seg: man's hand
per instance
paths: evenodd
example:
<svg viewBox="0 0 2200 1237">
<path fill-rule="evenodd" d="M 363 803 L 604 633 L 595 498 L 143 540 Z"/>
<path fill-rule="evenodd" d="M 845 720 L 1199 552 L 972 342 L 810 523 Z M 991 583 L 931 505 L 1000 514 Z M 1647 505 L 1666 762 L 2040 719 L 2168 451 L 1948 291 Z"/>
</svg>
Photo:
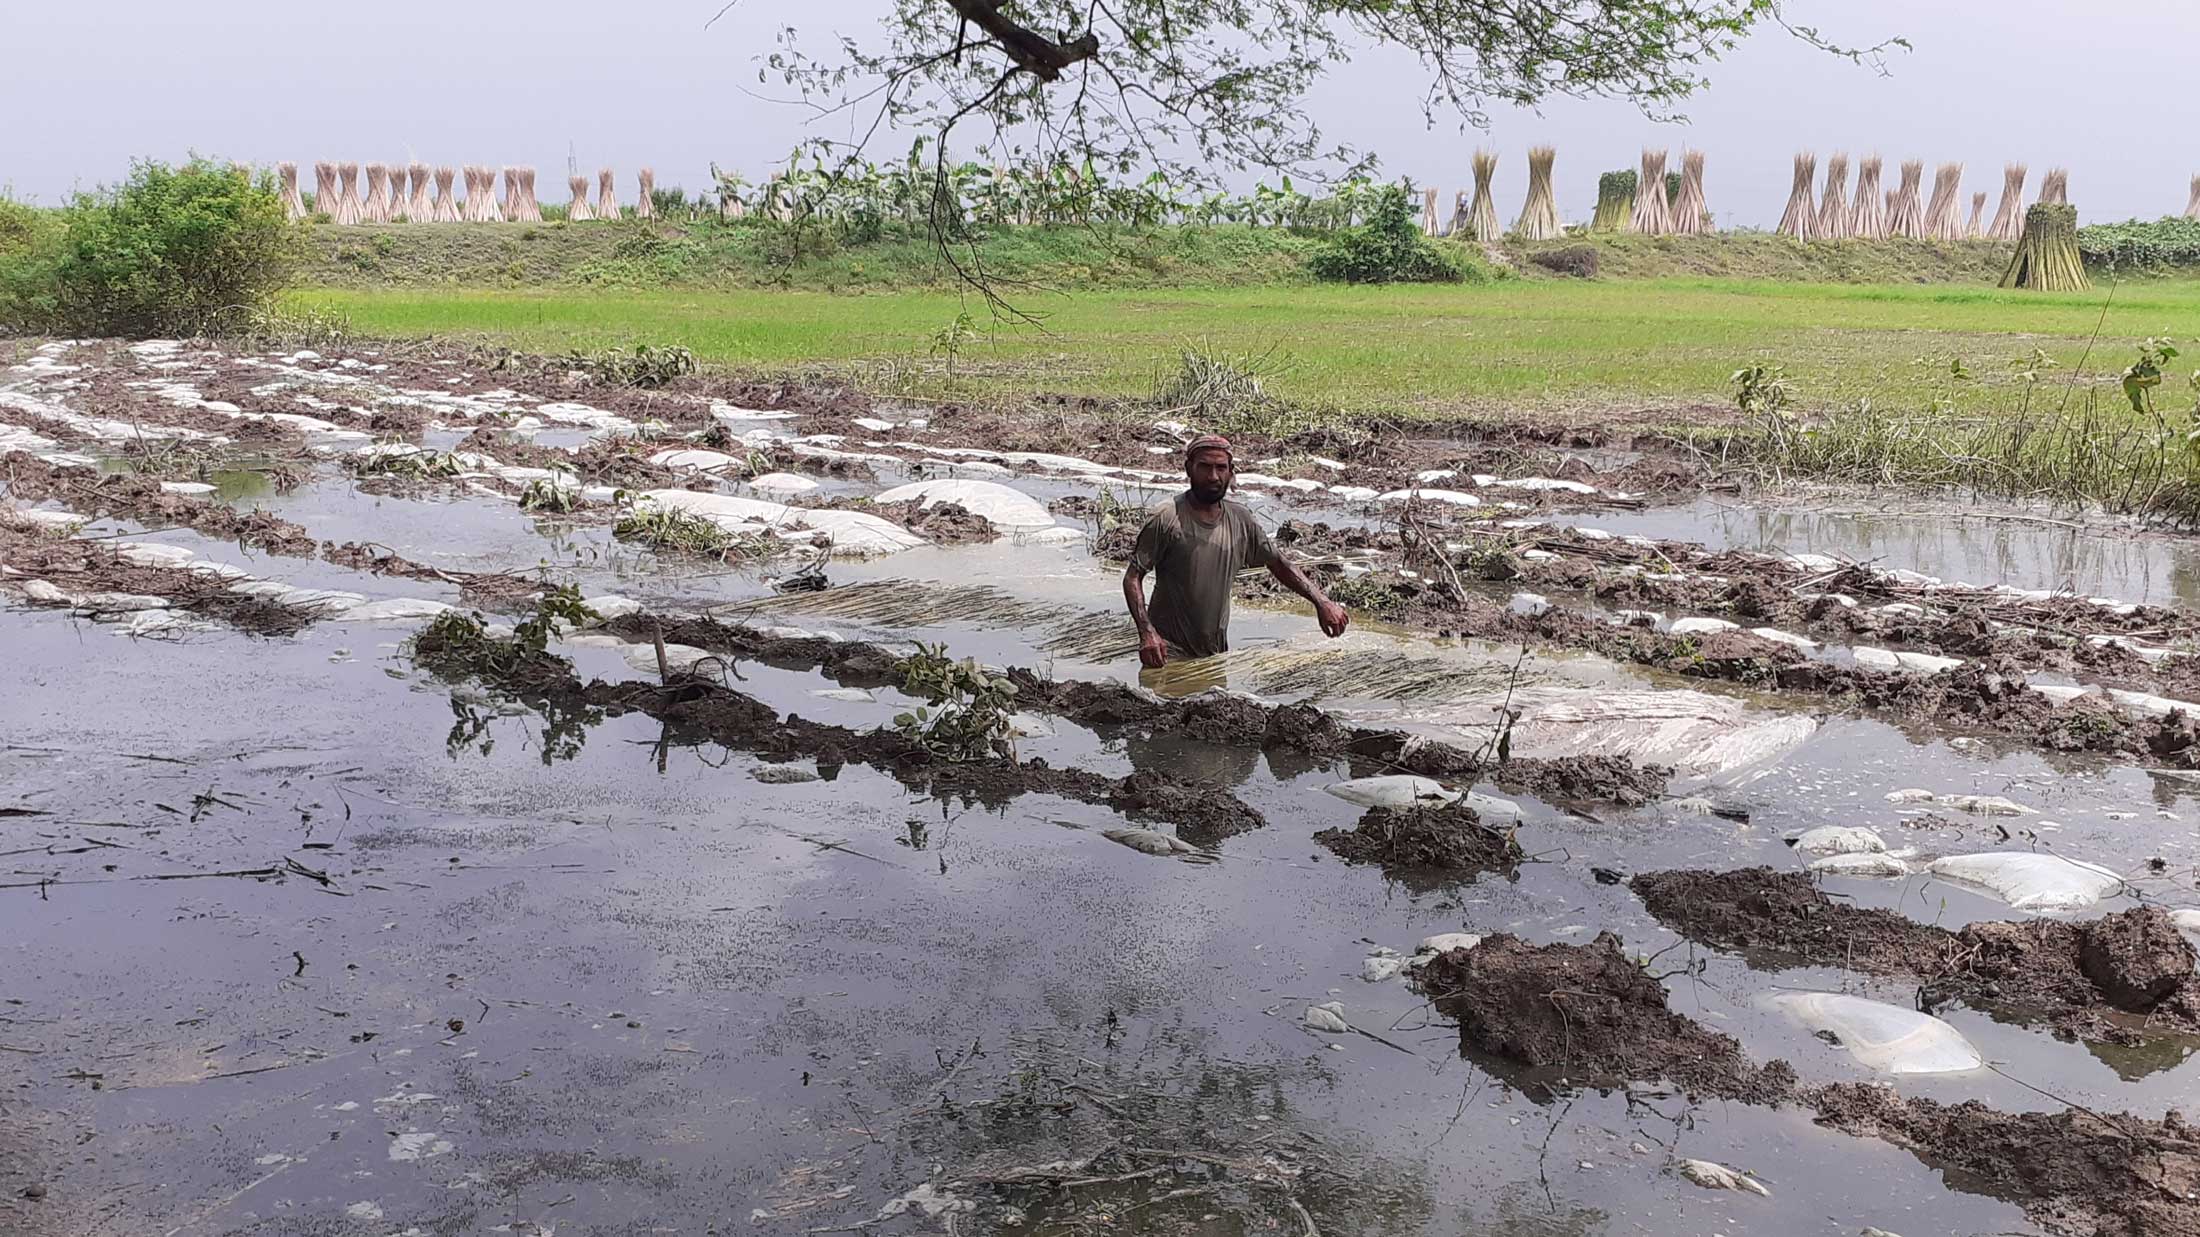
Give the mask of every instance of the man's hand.
<svg viewBox="0 0 2200 1237">
<path fill-rule="evenodd" d="M 1151 669 L 1163 668 L 1167 660 L 1167 644 L 1158 632 L 1149 630 L 1141 635 L 1139 654 L 1142 665 Z"/>
<path fill-rule="evenodd" d="M 1341 636 L 1349 626 L 1349 616 L 1343 607 L 1324 597 L 1315 602 L 1315 611 L 1320 628 L 1326 636 L 1333 638 Z"/>
</svg>

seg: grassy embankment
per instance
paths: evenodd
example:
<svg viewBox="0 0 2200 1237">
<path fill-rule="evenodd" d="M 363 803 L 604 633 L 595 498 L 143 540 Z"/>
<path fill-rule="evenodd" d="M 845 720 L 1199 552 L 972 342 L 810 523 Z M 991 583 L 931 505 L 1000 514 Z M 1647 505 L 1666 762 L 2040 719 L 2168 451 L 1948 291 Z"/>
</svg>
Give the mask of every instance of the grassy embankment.
<svg viewBox="0 0 2200 1237">
<path fill-rule="evenodd" d="M 678 239 L 680 257 L 620 255 L 614 228 L 540 229 L 532 242 L 498 229 L 425 229 L 391 237 L 380 275 L 296 293 L 296 301 L 342 312 L 364 334 L 457 335 L 545 353 L 646 343 L 687 345 L 706 363 L 755 370 L 847 372 L 882 394 L 1016 400 L 1038 392 L 1149 398 L 1186 348 L 1265 360 L 1267 391 L 1300 415 L 1494 416 L 1647 422 L 1685 431 L 1734 422 L 1732 373 L 1747 365 L 1777 366 L 1788 410 L 1824 419 L 1811 434 L 1778 433 L 1780 418 L 1757 422 L 1738 449 L 1783 474 L 1894 482 L 1949 483 L 2184 515 L 2200 509 L 2200 455 L 2186 447 L 2194 395 L 2174 368 L 2156 394 L 2164 419 L 2133 414 L 2116 383 L 2143 338 L 2190 337 L 2200 320 L 2200 280 L 2145 278 L 2070 296 L 1998 291 L 1990 285 L 2005 255 L 1992 245 L 1796 245 L 1776 236 L 1594 237 L 1605 275 L 1592 281 L 1555 277 L 1527 265 L 1464 285 L 1361 288 L 1312 284 L 1297 270 L 1310 239 L 1248 229 L 1176 229 L 1114 240 L 1076 229 L 1021 229 L 993 241 L 988 268 L 1029 283 L 1003 289 L 1045 325 L 983 329 L 944 355 L 940 335 L 964 311 L 986 326 L 983 302 L 940 286 L 927 249 L 913 241 L 849 248 L 773 266 L 756 233 Z M 516 245 L 531 256 L 516 273 L 482 276 L 458 252 L 503 252 Z M 333 244 L 373 243 L 338 233 Z"/>
</svg>

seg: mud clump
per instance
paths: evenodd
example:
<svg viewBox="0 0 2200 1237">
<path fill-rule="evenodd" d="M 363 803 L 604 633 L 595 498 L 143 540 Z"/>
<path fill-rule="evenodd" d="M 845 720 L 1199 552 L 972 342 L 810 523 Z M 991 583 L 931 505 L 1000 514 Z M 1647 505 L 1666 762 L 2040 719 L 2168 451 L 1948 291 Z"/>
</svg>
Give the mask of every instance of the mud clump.
<svg viewBox="0 0 2200 1237">
<path fill-rule="evenodd" d="M 1181 836 L 1197 845 L 1210 846 L 1224 839 L 1262 826 L 1266 822 L 1258 812 L 1228 793 L 1156 770 L 1140 770 L 1125 778 L 1107 798 L 1108 805 L 1127 815 L 1175 823 Z"/>
<path fill-rule="evenodd" d="M 1629 885 L 1659 921 L 1692 940 L 1715 947 L 1782 955 L 1802 962 L 1843 966 L 1872 974 L 1936 974 L 1952 938 L 1948 932 L 1916 923 L 1893 911 L 1853 907 L 1832 901 L 1802 873 L 1760 867 L 1721 872 L 1682 870 L 1635 875 Z"/>
<path fill-rule="evenodd" d="M 1668 1079 L 1694 1094 L 1775 1104 L 1794 1093 L 1793 1068 L 1778 1060 L 1760 1068 L 1745 1059 L 1738 1042 L 1670 1011 L 1664 985 L 1623 952 L 1620 938 L 1606 931 L 1588 945 L 1531 945 L 1508 933 L 1493 934 L 1471 949 L 1454 949 L 1435 958 L 1419 971 L 1416 982 L 1440 1012 L 1458 1021 L 1463 1050 L 1480 1051 L 1575 1084 L 1609 1087 L 1637 1079 Z"/>
<path fill-rule="evenodd" d="M 1365 813 L 1355 829 L 1330 828 L 1316 833 L 1313 839 L 1349 863 L 1378 864 L 1385 868 L 1439 871 L 1452 876 L 1469 876 L 1485 871 L 1514 871 L 1524 855 L 1516 840 L 1483 824 L 1476 813 L 1463 805 L 1401 809 L 1374 808 Z"/>
<path fill-rule="evenodd" d="M 2061 1037 L 2132 1043 L 2146 1030 L 2200 1031 L 2200 974 L 2196 974 L 2194 950 L 2160 909 L 2143 906 L 2082 923 L 2045 920 L 1976 922 L 1954 932 L 1910 920 L 1894 911 L 1850 906 L 1829 898 L 1804 874 L 1761 867 L 1723 872 L 1684 870 L 1639 874 L 1629 883 L 1653 915 L 1678 933 L 1702 944 L 1740 951 L 1757 963 L 1832 966 L 1870 974 L 1915 976 L 1921 984 L 1920 1005 L 1929 1011 L 1953 1002 L 2038 1015 Z"/>
<path fill-rule="evenodd" d="M 869 509 L 872 513 L 896 523 L 936 544 L 951 545 L 986 543 L 997 539 L 998 530 L 990 520 L 968 510 L 959 503 L 941 501 L 927 508 L 915 500 L 904 503 L 872 505 Z"/>
<path fill-rule="evenodd" d="M 1638 807 L 1662 797 L 1674 771 L 1666 766 L 1640 765 L 1624 758 L 1600 755 L 1557 758 L 1512 758 L 1491 770 L 1489 776 L 1499 787 L 1557 803 L 1572 801 L 1610 802 L 1625 807 Z"/>
<path fill-rule="evenodd" d="M 2173 1108 L 2160 1122 L 2127 1114 L 2104 1117 L 2076 1108 L 2053 1113 L 2007 1114 L 1970 1101 L 1950 1106 L 1926 1099 L 1907 1099 L 1887 1087 L 1841 1083 L 1817 1089 L 1804 1098 L 1818 1111 L 1818 1123 L 1850 1134 L 1882 1138 L 1913 1153 L 1924 1162 L 1986 1184 L 1992 1193 L 2015 1199 L 2031 1218 L 2053 1232 L 2101 1237 L 2192 1237 L 2200 1231 L 2200 1134 Z"/>
</svg>

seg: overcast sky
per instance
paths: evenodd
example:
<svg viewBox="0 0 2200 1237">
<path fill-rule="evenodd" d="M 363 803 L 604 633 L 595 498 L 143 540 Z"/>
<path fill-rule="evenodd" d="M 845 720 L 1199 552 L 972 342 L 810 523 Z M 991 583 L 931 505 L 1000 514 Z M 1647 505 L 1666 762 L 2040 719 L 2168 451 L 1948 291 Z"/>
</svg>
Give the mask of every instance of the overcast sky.
<svg viewBox="0 0 2200 1237">
<path fill-rule="evenodd" d="M 715 27 L 703 28 L 723 0 L 663 0 L 647 5 L 595 0 L 380 0 L 370 5 L 305 5 L 292 0 L 102 0 L 64 4 L 23 2 L 7 17 L 10 50 L 0 89 L 0 187 L 41 202 L 121 176 L 133 155 L 177 159 L 192 151 L 252 162 L 329 159 L 533 164 L 543 170 L 545 201 L 571 154 L 584 169 L 613 165 L 628 197 L 634 167 L 654 165 L 660 184 L 707 190 L 712 161 L 756 174 L 803 136 L 804 111 L 744 94 L 781 24 L 819 39 L 867 30 L 886 0 L 741 0 Z M 1722 225 L 1770 226 L 1780 214 L 1796 149 L 1872 151 L 1899 158 L 1965 162 L 1965 188 L 1998 192 L 2004 160 L 2071 168 L 2071 197 L 2089 221 L 2181 212 L 2199 162 L 2200 99 L 2178 62 L 2200 44 L 2200 2 L 2175 0 L 1788 0 L 1790 18 L 1846 43 L 1900 34 L 1917 45 L 1883 77 L 1802 45 L 1777 29 L 1758 34 L 1709 71 L 1713 85 L 1688 106 L 1690 124 L 1652 124 L 1623 102 L 1554 102 L 1540 112 L 1498 111 L 1487 135 L 1426 128 L 1415 104 L 1423 79 L 1408 58 L 1368 55 L 1337 71 L 1318 91 L 1312 110 L 1331 138 L 1379 152 L 1385 171 L 1451 190 L 1463 184 L 1469 151 L 1484 142 L 1503 152 L 1499 206 L 1508 219 L 1518 206 L 1527 146 L 1555 145 L 1561 211 L 1569 221 L 1588 215 L 1598 171 L 1634 165 L 1645 143 L 1706 151 L 1709 200 Z M 907 149 L 899 138 L 882 144 L 881 157 Z"/>
</svg>

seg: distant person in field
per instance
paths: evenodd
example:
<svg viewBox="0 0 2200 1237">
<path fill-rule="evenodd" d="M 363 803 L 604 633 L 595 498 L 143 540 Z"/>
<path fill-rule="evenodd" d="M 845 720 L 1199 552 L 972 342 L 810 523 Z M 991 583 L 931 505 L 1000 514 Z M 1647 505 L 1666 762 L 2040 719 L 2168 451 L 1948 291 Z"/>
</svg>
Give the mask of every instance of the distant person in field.
<svg viewBox="0 0 2200 1237">
<path fill-rule="evenodd" d="M 1311 602 L 1322 632 L 1333 639 L 1347 630 L 1349 616 L 1277 549 L 1259 523 L 1242 505 L 1225 500 L 1234 476 L 1234 456 L 1228 439 L 1211 434 L 1191 441 L 1185 453 L 1188 489 L 1154 514 L 1142 528 L 1123 580 L 1123 592 L 1140 637 L 1140 660 L 1146 668 L 1162 668 L 1172 655 L 1198 659 L 1227 651 L 1234 578 L 1241 570 L 1265 567 L 1279 583 Z M 1148 573 L 1157 577 L 1150 607 L 1143 586 Z"/>
</svg>

